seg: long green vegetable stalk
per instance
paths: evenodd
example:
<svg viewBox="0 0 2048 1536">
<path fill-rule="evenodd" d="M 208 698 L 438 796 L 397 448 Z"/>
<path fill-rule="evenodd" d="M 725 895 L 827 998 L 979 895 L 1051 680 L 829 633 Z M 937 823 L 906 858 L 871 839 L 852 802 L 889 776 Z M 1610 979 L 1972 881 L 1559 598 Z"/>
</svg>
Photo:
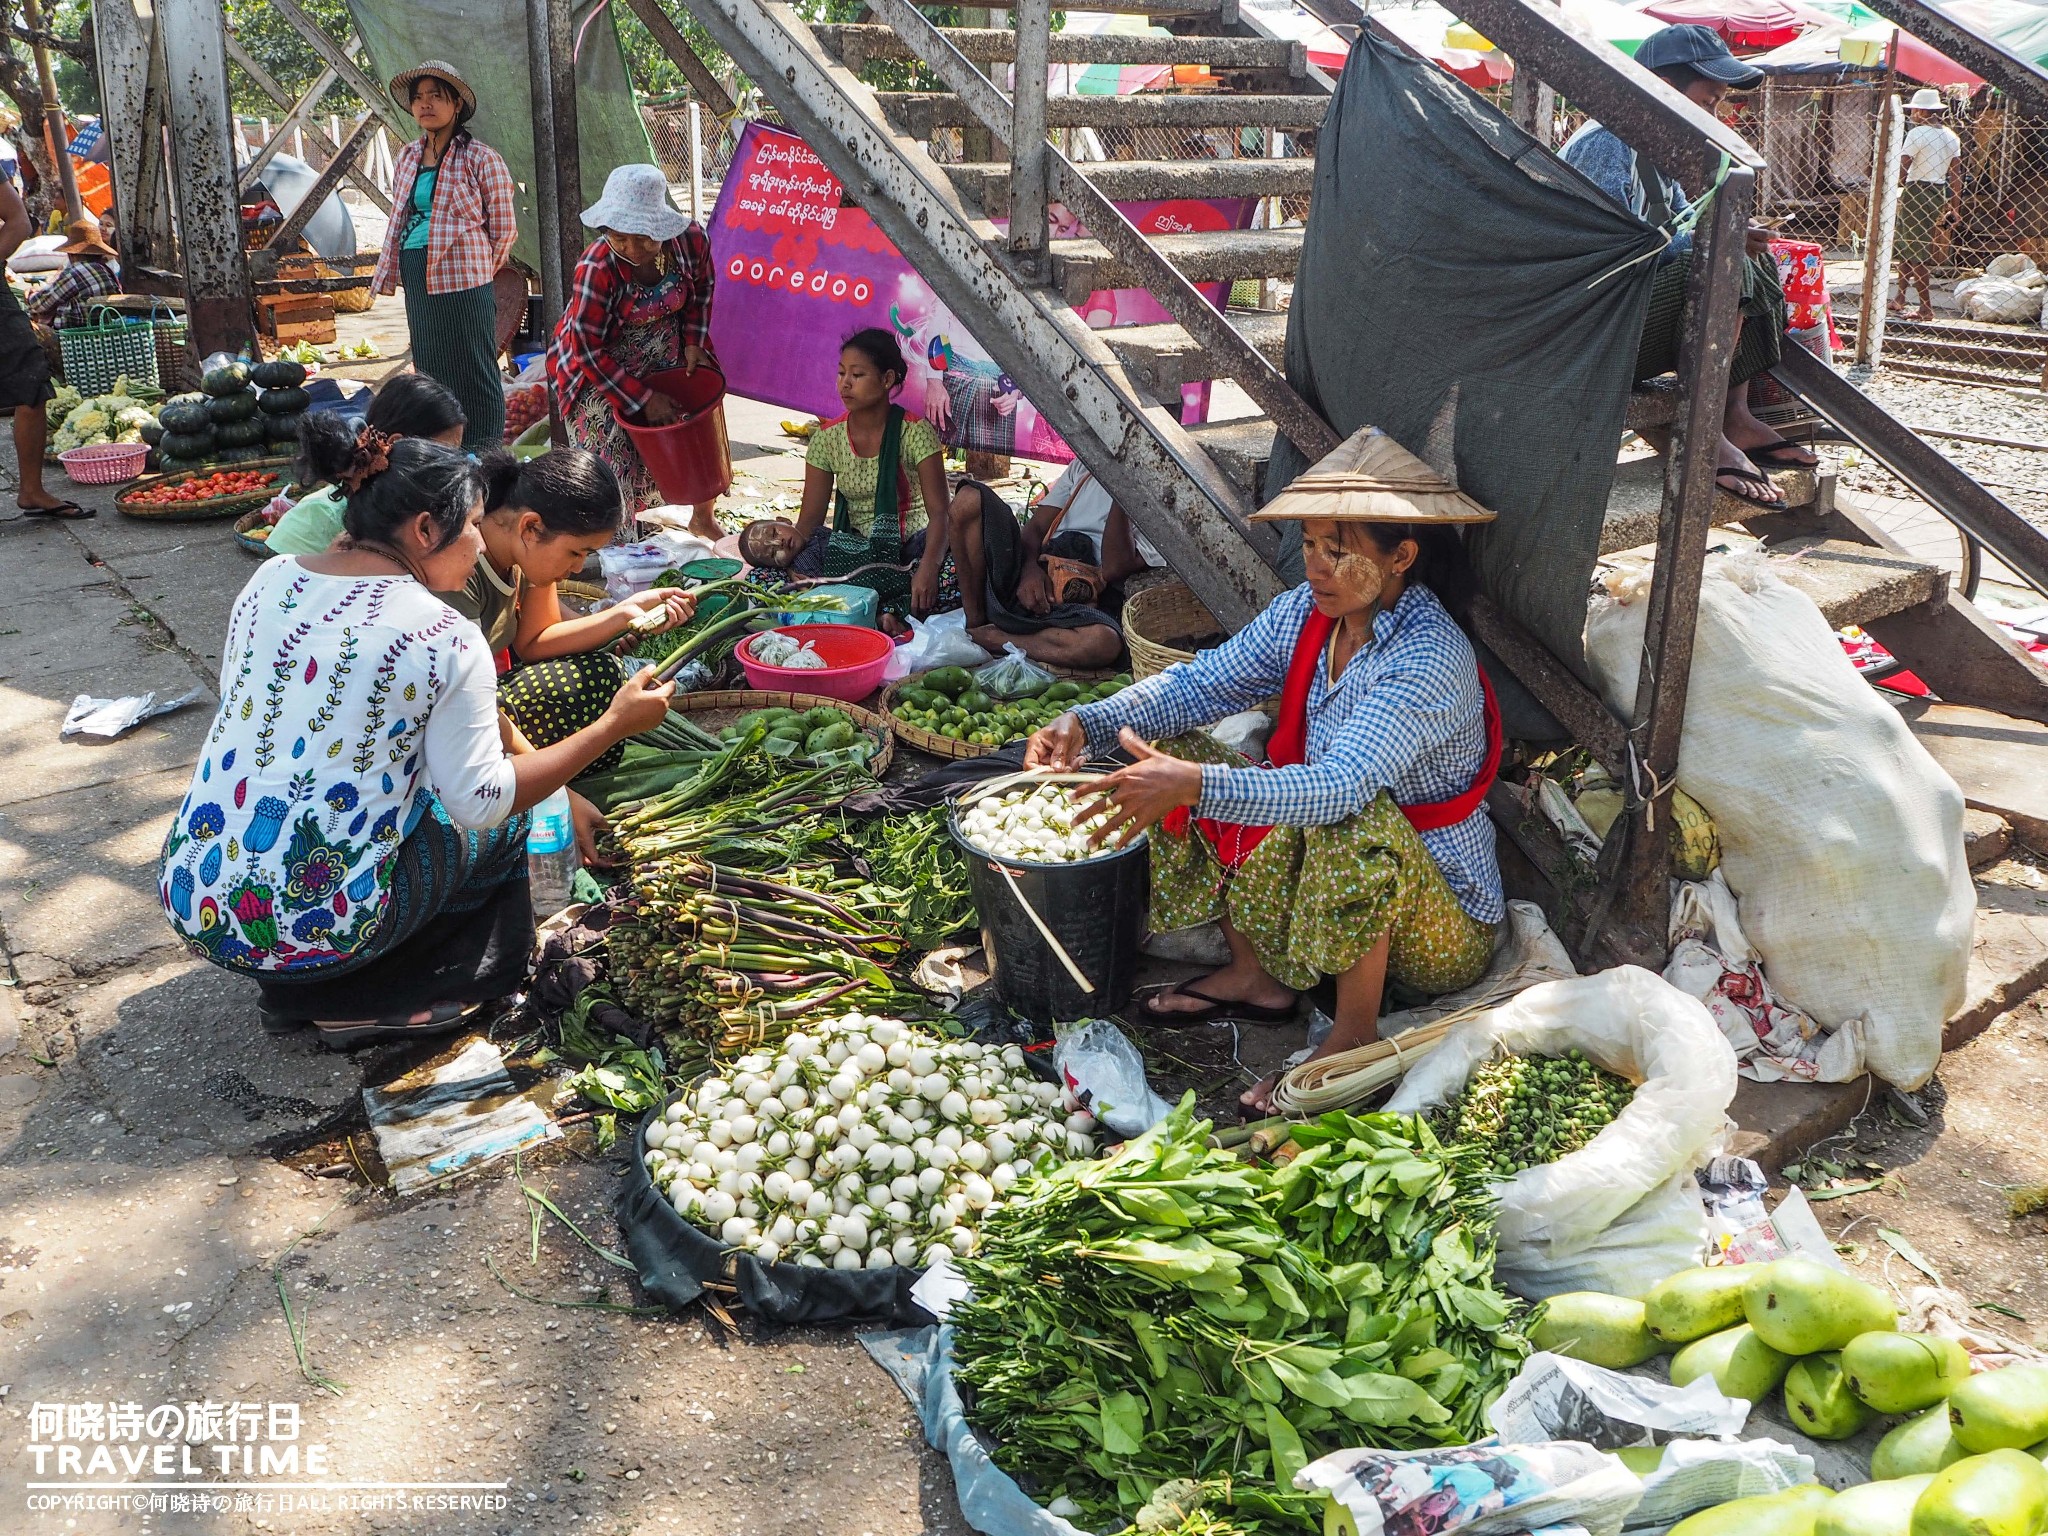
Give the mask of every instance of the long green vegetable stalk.
<svg viewBox="0 0 2048 1536">
<path fill-rule="evenodd" d="M 1332 1113 L 1295 1131 L 1302 1153 L 1283 1168 L 1251 1168 L 1204 1144 L 1211 1126 L 1194 1120 L 1192 1094 L 1158 1127 L 1102 1163 L 1072 1163 L 1025 1183 L 984 1221 L 980 1251 L 960 1264 L 975 1293 L 951 1312 L 959 1379 L 972 1389 L 974 1426 L 995 1438 L 997 1463 L 1026 1480 L 1041 1503 L 1063 1495 L 1079 1505 L 1085 1529 L 1120 1529 L 1167 1483 L 1200 1483 L 1210 1514 L 1249 1534 L 1321 1529 L 1316 1502 L 1292 1489 L 1293 1472 L 1326 1451 L 1358 1444 L 1400 1448 L 1466 1443 L 1484 1434 L 1482 1411 L 1516 1370 L 1528 1347 L 1515 1329 L 1517 1306 L 1490 1286 L 1494 1244 L 1485 1177 L 1471 1157 L 1444 1149 L 1421 1119 Z"/>
</svg>

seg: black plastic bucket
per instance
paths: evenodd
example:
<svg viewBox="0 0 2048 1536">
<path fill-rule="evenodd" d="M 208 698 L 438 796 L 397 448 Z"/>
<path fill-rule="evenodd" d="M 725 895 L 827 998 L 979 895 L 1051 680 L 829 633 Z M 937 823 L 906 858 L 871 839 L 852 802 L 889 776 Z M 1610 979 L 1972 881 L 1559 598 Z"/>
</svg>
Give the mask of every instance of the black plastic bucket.
<svg viewBox="0 0 2048 1536">
<path fill-rule="evenodd" d="M 1082 863 L 1041 863 L 998 858 L 964 838 L 958 825 L 959 811 L 990 794 L 986 785 L 969 789 L 955 801 L 950 831 L 965 860 L 981 924 L 981 938 L 997 995 L 1015 1014 L 1046 1023 L 1108 1015 L 1123 1006 L 1131 995 L 1143 936 L 1149 888 L 1147 839 Z M 1094 988 L 1091 993 L 1079 986 L 1018 902 L 1021 894 Z"/>
</svg>

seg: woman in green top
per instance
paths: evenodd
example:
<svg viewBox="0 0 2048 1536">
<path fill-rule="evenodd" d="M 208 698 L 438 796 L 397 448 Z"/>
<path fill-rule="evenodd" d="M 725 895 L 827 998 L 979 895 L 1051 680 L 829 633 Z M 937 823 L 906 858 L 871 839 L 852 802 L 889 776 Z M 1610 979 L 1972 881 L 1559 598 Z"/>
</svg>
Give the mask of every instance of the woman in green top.
<svg viewBox="0 0 2048 1536">
<path fill-rule="evenodd" d="M 421 438 L 452 447 L 460 447 L 467 427 L 466 413 L 452 391 L 423 374 L 406 373 L 393 378 L 374 396 L 367 413 L 368 427 L 391 438 Z M 325 552 L 342 530 L 344 492 L 336 485 L 311 493 L 287 511 L 273 529 L 266 544 L 271 555 L 313 555 Z"/>
<path fill-rule="evenodd" d="M 922 619 L 940 608 L 947 567 L 947 495 L 942 447 L 932 425 L 892 402 L 907 377 L 907 367 L 894 334 L 874 327 L 850 336 L 841 349 L 836 387 L 848 414 L 814 433 L 806 455 L 806 479 L 794 540 L 809 554 L 822 553 L 822 574 L 835 580 L 850 577 L 880 593 L 884 628 L 901 632 L 904 612 Z M 825 526 L 828 505 L 834 510 L 830 529 Z"/>
</svg>

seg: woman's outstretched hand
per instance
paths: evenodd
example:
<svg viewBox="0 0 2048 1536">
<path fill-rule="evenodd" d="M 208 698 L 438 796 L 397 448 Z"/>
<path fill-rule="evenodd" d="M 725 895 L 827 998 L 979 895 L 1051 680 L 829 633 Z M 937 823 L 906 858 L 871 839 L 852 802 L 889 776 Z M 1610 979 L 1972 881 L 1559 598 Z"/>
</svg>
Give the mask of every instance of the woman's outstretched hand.
<svg viewBox="0 0 2048 1536">
<path fill-rule="evenodd" d="M 655 680 L 656 669 L 650 666 L 642 668 L 620 688 L 606 712 L 616 740 L 642 733 L 659 724 L 665 717 L 676 690 L 675 681 L 659 682 Z"/>
<path fill-rule="evenodd" d="M 1090 831 L 1089 846 L 1098 848 L 1112 839 L 1119 845 L 1143 833 L 1174 809 L 1195 806 L 1202 796 L 1203 767 L 1156 750 L 1127 725 L 1119 734 L 1120 744 L 1136 761 L 1090 784 L 1077 807 L 1077 820 L 1103 813 L 1104 819 Z"/>
<path fill-rule="evenodd" d="M 1024 763 L 1026 769 L 1044 768 L 1056 771 L 1067 771 L 1079 765 L 1086 750 L 1086 735 L 1073 711 L 1066 711 L 1030 735 L 1027 741 Z"/>
</svg>

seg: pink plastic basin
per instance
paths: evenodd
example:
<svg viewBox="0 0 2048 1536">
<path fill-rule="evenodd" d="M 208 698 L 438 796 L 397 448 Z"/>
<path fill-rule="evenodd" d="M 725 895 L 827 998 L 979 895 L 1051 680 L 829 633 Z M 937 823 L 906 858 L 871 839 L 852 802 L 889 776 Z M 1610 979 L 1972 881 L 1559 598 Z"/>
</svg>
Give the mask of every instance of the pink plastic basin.
<svg viewBox="0 0 2048 1536">
<path fill-rule="evenodd" d="M 878 630 L 843 625 L 819 625 L 781 626 L 775 632 L 809 644 L 827 664 L 823 669 L 783 668 L 766 665 L 754 659 L 751 651 L 759 636 L 751 637 L 736 650 L 751 687 L 760 690 L 806 692 L 855 703 L 870 695 L 880 684 L 895 642 Z"/>
</svg>

